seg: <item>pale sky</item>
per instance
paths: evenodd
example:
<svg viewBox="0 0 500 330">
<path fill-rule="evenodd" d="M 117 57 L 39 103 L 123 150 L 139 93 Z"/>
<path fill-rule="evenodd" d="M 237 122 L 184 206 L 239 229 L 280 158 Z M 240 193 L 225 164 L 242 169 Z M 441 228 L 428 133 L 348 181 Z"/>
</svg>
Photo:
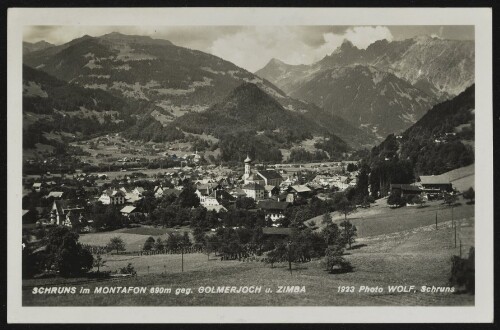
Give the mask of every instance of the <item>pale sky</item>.
<svg viewBox="0 0 500 330">
<path fill-rule="evenodd" d="M 218 56 L 252 72 L 261 68 L 274 57 L 288 64 L 310 64 L 333 52 L 345 40 L 350 40 L 356 47 L 364 49 L 377 40 L 387 39 L 388 41 L 405 39 L 421 35 L 436 36 L 445 39 L 474 40 L 474 26 L 468 26 L 157 26 L 52 26 L 29 26 L 24 29 L 24 41 L 35 42 L 43 40 L 55 44 L 62 44 L 84 35 L 99 36 L 112 32 L 118 32 L 126 34 L 145 35 L 160 39 L 167 39 L 176 45 L 206 52 Z"/>
</svg>

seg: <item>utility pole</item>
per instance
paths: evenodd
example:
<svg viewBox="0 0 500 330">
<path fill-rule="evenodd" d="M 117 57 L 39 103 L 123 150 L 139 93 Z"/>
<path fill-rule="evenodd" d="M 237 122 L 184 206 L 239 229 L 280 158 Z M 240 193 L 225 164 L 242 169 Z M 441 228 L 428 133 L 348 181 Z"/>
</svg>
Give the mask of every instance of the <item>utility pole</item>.
<svg viewBox="0 0 500 330">
<path fill-rule="evenodd" d="M 456 225 L 455 223 L 454 230 L 454 244 L 456 249 L 457 246 L 457 232 Z"/>
<path fill-rule="evenodd" d="M 461 259 L 462 257 L 462 243 L 460 239 L 460 252 L 459 253 Z"/>
<path fill-rule="evenodd" d="M 289 267 L 290 273 L 292 276 L 292 272 L 291 257 L 291 242 L 289 241 L 287 245 L 288 249 L 288 257 Z"/>
<path fill-rule="evenodd" d="M 184 254 L 184 249 L 185 248 L 181 247 L 181 272 L 183 272 L 184 268 L 183 266 L 184 262 L 183 256 Z"/>
<path fill-rule="evenodd" d="M 438 229 L 438 225 L 437 214 L 437 210 L 436 212 L 435 219 L 435 223 L 436 231 Z"/>
<path fill-rule="evenodd" d="M 457 233 L 456 224 L 454 218 L 453 210 L 453 206 L 452 205 L 451 212 L 452 218 L 452 222 L 454 229 L 454 246 L 456 249 L 457 245 Z"/>
</svg>

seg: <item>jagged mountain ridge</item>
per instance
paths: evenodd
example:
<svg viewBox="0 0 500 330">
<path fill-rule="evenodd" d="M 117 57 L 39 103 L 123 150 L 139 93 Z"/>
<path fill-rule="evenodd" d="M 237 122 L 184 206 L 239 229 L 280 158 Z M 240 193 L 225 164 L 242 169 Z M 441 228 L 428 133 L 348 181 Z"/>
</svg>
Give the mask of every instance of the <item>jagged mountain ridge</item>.
<svg viewBox="0 0 500 330">
<path fill-rule="evenodd" d="M 285 93 L 271 83 L 233 64 L 215 56 L 198 51 L 176 46 L 169 41 L 140 36 L 129 36 L 118 33 L 113 33 L 98 37 L 85 36 L 71 41 L 66 44 L 26 54 L 23 59 L 27 65 L 44 71 L 58 78 L 87 89 L 97 89 L 106 91 L 125 100 L 140 101 L 147 105 L 142 111 L 143 116 L 149 116 L 164 126 L 176 118 L 188 113 L 202 111 L 219 102 L 235 88 L 244 82 L 254 83 L 280 103 L 286 109 L 304 114 L 310 118 L 321 117 L 322 111 L 317 106 L 288 97 Z M 371 144 L 375 141 L 374 135 L 363 132 L 336 115 L 329 123 L 329 129 L 354 145 Z"/>
<path fill-rule="evenodd" d="M 436 103 L 435 99 L 429 96 L 405 81 L 390 73 L 384 72 L 372 66 L 355 65 L 334 68 L 321 71 L 290 94 L 291 96 L 316 104 L 326 112 L 331 112 L 349 121 L 353 126 L 366 128 L 372 131 L 382 139 L 388 134 L 406 129 L 411 125 Z"/>
<path fill-rule="evenodd" d="M 323 70 L 349 65 L 358 64 L 374 66 L 381 70 L 390 72 L 412 84 L 429 84 L 428 92 L 432 91 L 437 99 L 443 99 L 459 94 L 474 82 L 474 42 L 465 40 L 448 40 L 423 36 L 390 42 L 384 39 L 374 42 L 365 49 L 359 49 L 347 40 L 335 51 L 321 60 L 310 65 L 290 65 L 271 60 L 263 69 L 257 70 L 256 74 L 272 82 L 287 93 L 291 93 L 305 81 L 309 80 L 311 76 Z"/>
</svg>

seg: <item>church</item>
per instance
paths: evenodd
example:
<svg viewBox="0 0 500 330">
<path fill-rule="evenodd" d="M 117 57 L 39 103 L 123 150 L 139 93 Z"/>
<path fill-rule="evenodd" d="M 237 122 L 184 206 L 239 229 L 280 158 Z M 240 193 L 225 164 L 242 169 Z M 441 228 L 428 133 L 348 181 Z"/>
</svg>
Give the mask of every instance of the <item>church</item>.
<svg viewBox="0 0 500 330">
<path fill-rule="evenodd" d="M 264 186 L 271 186 L 276 187 L 280 185 L 283 181 L 282 176 L 277 172 L 273 170 L 266 170 L 258 171 L 258 170 L 253 173 L 251 168 L 252 164 L 251 158 L 247 155 L 246 159 L 244 160 L 245 172 L 244 170 L 243 180 L 245 184 L 251 183 L 255 183 Z"/>
</svg>

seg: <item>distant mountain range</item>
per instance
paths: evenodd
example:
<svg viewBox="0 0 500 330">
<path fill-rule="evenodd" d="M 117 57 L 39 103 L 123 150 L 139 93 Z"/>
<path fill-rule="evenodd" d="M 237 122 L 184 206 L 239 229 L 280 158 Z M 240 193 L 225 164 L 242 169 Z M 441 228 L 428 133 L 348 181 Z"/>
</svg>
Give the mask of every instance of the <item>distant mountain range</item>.
<svg viewBox="0 0 500 330">
<path fill-rule="evenodd" d="M 35 43 L 26 42 L 23 42 L 23 54 L 27 54 L 34 51 L 42 50 L 48 48 L 56 46 L 43 40 Z"/>
<path fill-rule="evenodd" d="M 381 136 L 407 128 L 417 121 L 432 105 L 455 96 L 474 83 L 474 41 L 446 40 L 428 37 L 416 37 L 408 40 L 394 41 L 380 40 L 363 49 L 359 49 L 347 40 L 336 50 L 319 61 L 310 65 L 289 65 L 273 58 L 265 67 L 257 71 L 257 75 L 273 83 L 292 97 L 314 103 L 326 111 L 344 118 L 355 126 L 360 125 L 376 132 Z"/>
<path fill-rule="evenodd" d="M 64 44 L 24 53 L 24 63 L 31 67 L 45 72 L 63 81 L 90 90 L 100 90 L 135 104 L 139 104 L 136 114 L 138 121 L 147 126 L 151 119 L 159 123 L 162 128 L 177 118 L 190 113 L 203 111 L 220 102 L 236 88 L 243 83 L 252 83 L 269 95 L 288 111 L 302 114 L 306 117 L 319 123 L 332 134 L 337 135 L 354 147 L 372 145 L 378 139 L 374 134 L 361 130 L 335 114 L 324 113 L 322 109 L 316 105 L 289 97 L 280 89 L 271 83 L 231 63 L 213 55 L 173 45 L 170 41 L 150 38 L 145 36 L 131 36 L 118 33 L 112 33 L 99 37 L 84 36 Z"/>
</svg>

